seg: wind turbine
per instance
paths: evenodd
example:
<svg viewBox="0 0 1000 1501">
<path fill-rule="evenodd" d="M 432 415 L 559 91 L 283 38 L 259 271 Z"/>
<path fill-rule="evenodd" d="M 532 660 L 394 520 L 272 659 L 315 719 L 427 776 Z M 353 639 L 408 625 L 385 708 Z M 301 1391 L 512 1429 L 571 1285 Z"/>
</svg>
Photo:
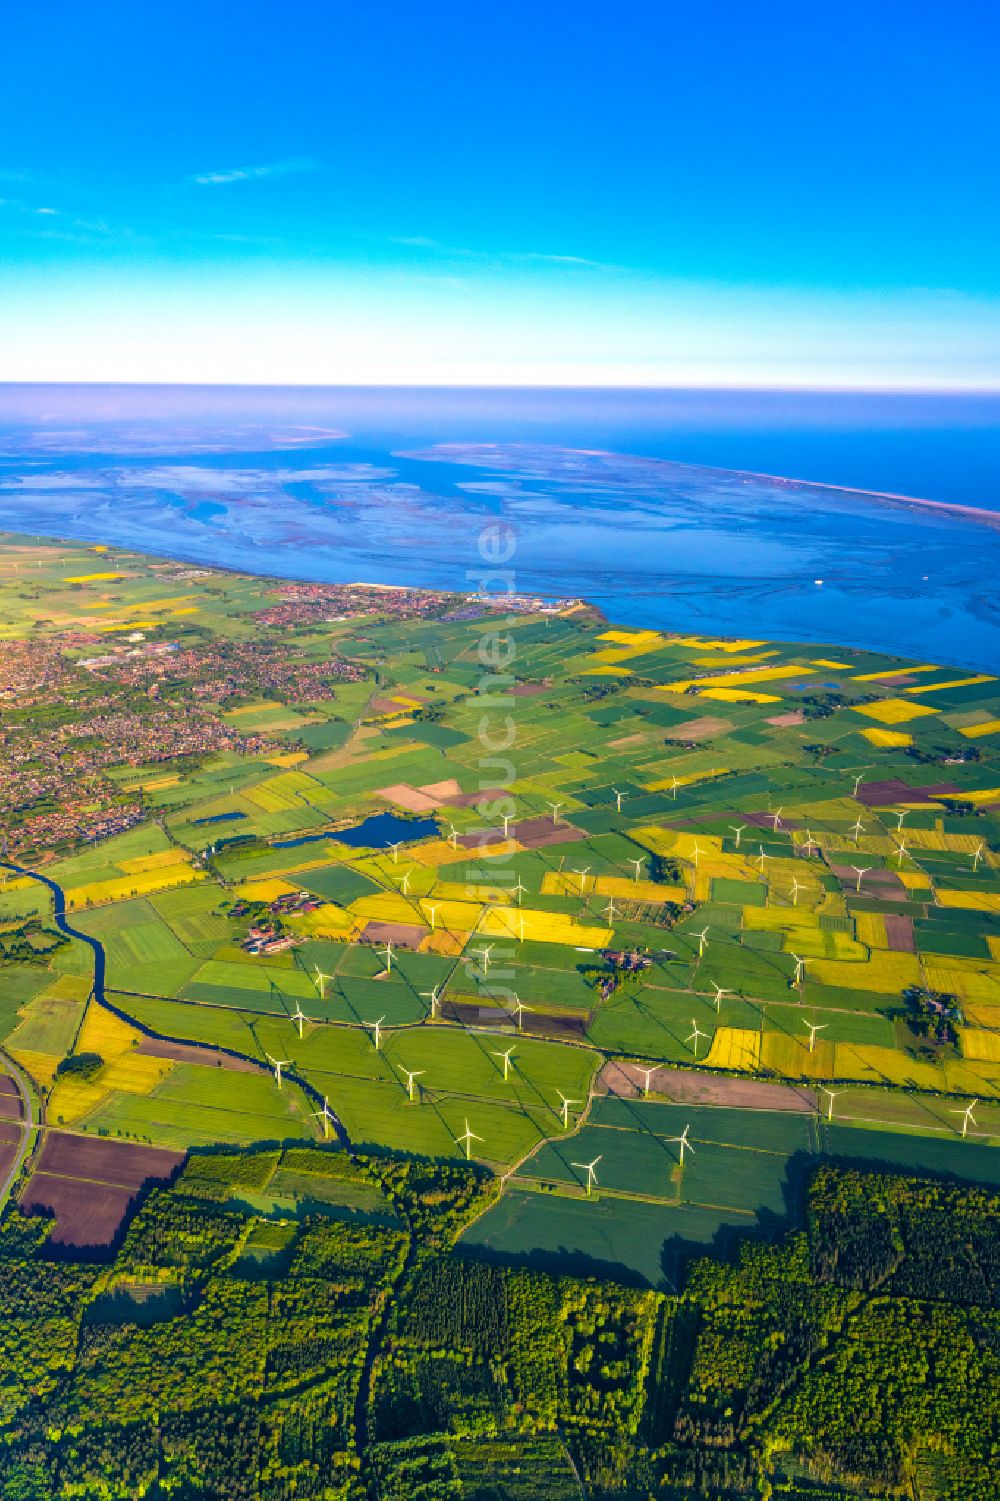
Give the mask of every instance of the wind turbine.
<svg viewBox="0 0 1000 1501">
<path fill-rule="evenodd" d="M 854 825 L 851 826 L 851 830 L 855 836 L 855 842 L 857 846 L 859 844 L 860 836 L 865 830 L 865 827 L 859 816 Z"/>
<path fill-rule="evenodd" d="M 827 1024 L 804 1023 L 810 1035 L 809 1040 L 808 1051 L 812 1054 L 814 1050 L 817 1031 L 826 1029 Z"/>
<path fill-rule="evenodd" d="M 897 832 L 901 831 L 903 822 L 906 816 L 908 810 L 904 809 L 902 810 L 894 810 L 893 816 L 897 816 Z"/>
<path fill-rule="evenodd" d="M 822 1092 L 827 1095 L 829 1102 L 827 1112 L 827 1120 L 831 1121 L 833 1117 L 834 1100 L 845 1091 L 843 1090 L 836 1091 L 826 1086 L 820 1086 Z"/>
<path fill-rule="evenodd" d="M 401 847 L 402 841 L 397 842 L 390 842 L 388 847 L 392 849 L 393 855 L 393 863 L 398 864 L 398 852 Z"/>
<path fill-rule="evenodd" d="M 977 870 L 979 861 L 982 857 L 985 846 L 983 841 L 980 842 L 973 856 L 973 872 Z"/>
<path fill-rule="evenodd" d="M 511 815 L 504 815 L 502 820 L 504 828 L 504 837 L 506 840 L 509 836 L 509 826 L 512 820 Z"/>
<path fill-rule="evenodd" d="M 489 973 L 490 956 L 496 943 L 491 943 L 476 951 L 481 958 L 484 976 Z"/>
<path fill-rule="evenodd" d="M 681 783 L 677 776 L 673 774 L 672 778 L 672 782 L 670 790 L 673 799 L 676 800 L 677 790 Z"/>
<path fill-rule="evenodd" d="M 515 995 L 514 1000 L 514 1006 L 517 1016 L 517 1026 L 519 1031 L 523 1030 L 523 1013 L 530 1012 L 531 1008 L 527 1006 Z"/>
<path fill-rule="evenodd" d="M 586 1194 L 591 1197 L 592 1189 L 598 1182 L 595 1169 L 597 1165 L 602 1159 L 602 1154 L 600 1154 L 588 1164 L 574 1162 L 570 1165 L 587 1173 Z"/>
<path fill-rule="evenodd" d="M 616 910 L 614 906 L 613 899 L 609 899 L 608 904 L 604 910 L 604 914 L 610 923 L 612 923 L 616 914 Z"/>
<path fill-rule="evenodd" d="M 792 898 L 793 906 L 797 906 L 797 900 L 799 892 L 806 889 L 804 885 L 798 882 L 797 878 L 793 877 L 792 885 L 790 891 Z"/>
<path fill-rule="evenodd" d="M 739 850 L 742 832 L 746 829 L 747 825 L 741 825 L 739 826 L 729 826 L 731 832 L 735 833 L 735 847 Z"/>
<path fill-rule="evenodd" d="M 954 1109 L 948 1112 L 962 1116 L 961 1134 L 964 1139 L 967 1136 L 969 1125 L 979 1126 L 974 1117 L 974 1110 L 979 1101 L 974 1099 L 962 1110 Z"/>
<path fill-rule="evenodd" d="M 759 864 L 759 869 L 763 872 L 765 868 L 765 862 L 768 857 L 761 844 L 759 847 L 759 852 L 757 857 L 754 857 L 755 861 Z"/>
<path fill-rule="evenodd" d="M 393 949 L 391 941 L 387 941 L 386 948 L 386 964 L 387 972 L 391 972 L 392 966 L 392 957 Z"/>
<path fill-rule="evenodd" d="M 557 822 L 559 810 L 565 805 L 561 802 L 553 802 L 549 801 L 547 804 L 552 811 L 552 823 L 555 824 Z"/>
<path fill-rule="evenodd" d="M 700 1029 L 695 1019 L 692 1019 L 693 1032 L 684 1040 L 689 1043 L 693 1043 L 693 1051 L 696 1059 L 698 1055 L 698 1041 L 703 1038 L 708 1038 L 709 1034 Z"/>
<path fill-rule="evenodd" d="M 460 1136 L 455 1138 L 456 1144 L 464 1144 L 466 1160 L 471 1160 L 471 1144 L 473 1140 L 482 1142 L 483 1138 L 472 1131 L 467 1118 L 465 1120 L 465 1130 Z"/>
<path fill-rule="evenodd" d="M 644 862 L 641 857 L 637 859 L 629 859 L 627 863 L 632 863 L 635 868 L 635 874 L 634 879 L 637 884 L 639 881 L 641 868 Z"/>
<path fill-rule="evenodd" d="M 781 826 L 781 820 L 780 815 L 783 810 L 780 806 L 779 809 L 772 811 L 769 815 L 773 821 L 773 831 L 777 831 Z"/>
<path fill-rule="evenodd" d="M 493 1051 L 493 1057 L 503 1060 L 503 1077 L 504 1083 L 508 1081 L 510 1065 L 510 1061 L 515 1052 L 514 1046 L 504 1051 Z"/>
<path fill-rule="evenodd" d="M 693 855 L 693 863 L 696 870 L 698 867 L 699 856 L 702 852 L 701 848 L 696 839 L 694 844 L 692 853 Z"/>
<path fill-rule="evenodd" d="M 300 1003 L 297 1002 L 296 1009 L 290 1019 L 293 1023 L 297 1025 L 299 1038 L 301 1040 L 303 1036 L 303 1024 L 310 1020 L 302 1011 Z"/>
<path fill-rule="evenodd" d="M 857 876 L 857 883 L 856 890 L 860 895 L 863 878 L 873 868 L 859 868 L 851 865 L 851 868 Z"/>
<path fill-rule="evenodd" d="M 681 1135 L 673 1138 L 667 1138 L 667 1141 L 679 1144 L 679 1163 L 683 1168 L 685 1151 L 690 1151 L 694 1156 L 695 1150 L 688 1138 L 690 1129 L 689 1123 L 685 1127 Z"/>
<path fill-rule="evenodd" d="M 621 812 L 623 793 L 616 788 L 612 787 L 611 790 L 616 799 L 616 806 L 619 813 Z"/>
<path fill-rule="evenodd" d="M 413 1083 L 415 1078 L 421 1076 L 426 1072 L 423 1070 L 408 1070 L 403 1067 L 402 1072 L 407 1078 L 407 1093 L 408 1099 L 411 1103 L 414 1098 L 414 1092 Z"/>
<path fill-rule="evenodd" d="M 278 1089 L 282 1089 L 282 1072 L 284 1068 L 291 1066 L 291 1060 L 280 1060 L 265 1052 L 265 1055 L 273 1068 Z"/>
<path fill-rule="evenodd" d="M 521 906 L 521 897 L 526 893 L 527 889 L 518 878 L 517 884 L 512 889 L 518 900 L 518 905 Z"/>
<path fill-rule="evenodd" d="M 432 904 L 428 903 L 428 910 L 430 914 L 430 925 L 432 932 L 435 928 L 436 922 L 436 915 L 440 904 Z"/>
<path fill-rule="evenodd" d="M 382 1025 L 385 1020 L 385 1015 L 372 1023 L 367 1022 L 363 1023 L 364 1027 L 373 1030 L 373 1040 L 376 1051 L 380 1050 Z"/>
<path fill-rule="evenodd" d="M 319 970 L 318 965 L 315 969 L 318 993 L 321 999 L 325 999 L 325 982 L 333 977 L 325 974 Z"/>
<path fill-rule="evenodd" d="M 707 925 L 700 933 L 696 934 L 699 942 L 698 952 L 699 958 L 703 957 L 707 944 L 708 934 L 710 930 Z"/>
<path fill-rule="evenodd" d="M 814 849 L 818 849 L 820 844 L 811 836 L 811 832 L 808 828 L 806 831 L 807 837 L 801 846 L 803 850 Z"/>
<path fill-rule="evenodd" d="M 330 1111 L 327 1097 L 324 1096 L 323 1106 L 322 1110 L 316 1112 L 312 1112 L 312 1118 L 320 1118 L 323 1122 L 324 1134 L 324 1138 L 328 1138 L 329 1135 L 330 1123 L 336 1119 L 335 1115 Z"/>
<path fill-rule="evenodd" d="M 717 1014 L 721 1012 L 721 1002 L 724 996 L 728 996 L 734 993 L 730 990 L 722 987 L 715 982 L 713 982 L 715 992 L 714 1003 L 716 1008 Z"/>
<path fill-rule="evenodd" d="M 523 943 L 525 940 L 525 932 L 527 924 L 525 919 L 522 914 L 519 918 L 518 927 L 518 940 Z"/>
<path fill-rule="evenodd" d="M 436 1017 L 439 1000 L 439 994 L 440 986 L 434 986 L 431 992 L 420 992 L 421 998 L 427 998 L 430 1002 L 430 1015 L 432 1020 Z"/>
<path fill-rule="evenodd" d="M 569 1106 L 581 1103 L 579 1100 L 570 1099 L 557 1090 L 561 1103 L 560 1111 L 563 1129 L 567 1131 L 569 1123 Z"/>
<path fill-rule="evenodd" d="M 458 831 L 456 827 L 453 824 L 449 824 L 449 841 L 454 849 L 457 849 Z"/>
<path fill-rule="evenodd" d="M 584 891 L 586 886 L 586 879 L 590 871 L 591 867 L 585 867 L 585 868 L 573 871 L 580 879 L 580 887 L 581 895 Z"/>
<path fill-rule="evenodd" d="M 864 776 L 863 772 L 857 775 L 854 779 L 852 796 L 856 798 L 860 784 L 864 780 Z"/>
<path fill-rule="evenodd" d="M 643 1097 L 648 1099 L 651 1079 L 657 1071 L 659 1065 L 650 1067 L 639 1067 L 637 1071 L 644 1076 Z"/>
<path fill-rule="evenodd" d="M 908 854 L 908 850 L 905 842 L 901 839 L 897 847 L 898 866 L 901 868 L 904 859 Z"/>
<path fill-rule="evenodd" d="M 412 869 L 406 872 L 405 872 L 402 878 L 402 895 L 408 895 L 409 891 L 410 876 L 413 874 Z"/>
<path fill-rule="evenodd" d="M 797 986 L 801 984 L 803 979 L 805 963 L 805 959 L 792 953 L 790 955 L 795 962 L 796 967 L 794 977 L 792 983 Z"/>
</svg>

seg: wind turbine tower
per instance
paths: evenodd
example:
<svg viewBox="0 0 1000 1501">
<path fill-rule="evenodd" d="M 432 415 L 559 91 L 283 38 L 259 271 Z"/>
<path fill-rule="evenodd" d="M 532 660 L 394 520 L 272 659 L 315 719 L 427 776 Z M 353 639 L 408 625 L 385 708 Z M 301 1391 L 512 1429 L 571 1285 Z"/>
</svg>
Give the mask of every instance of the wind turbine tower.
<svg viewBox="0 0 1000 1501">
<path fill-rule="evenodd" d="M 586 1164 L 574 1162 L 570 1164 L 576 1168 L 587 1173 L 586 1191 L 587 1197 L 591 1196 L 593 1187 L 598 1184 L 596 1172 L 596 1166 L 602 1159 L 602 1154 L 596 1157 L 590 1163 Z"/>
</svg>

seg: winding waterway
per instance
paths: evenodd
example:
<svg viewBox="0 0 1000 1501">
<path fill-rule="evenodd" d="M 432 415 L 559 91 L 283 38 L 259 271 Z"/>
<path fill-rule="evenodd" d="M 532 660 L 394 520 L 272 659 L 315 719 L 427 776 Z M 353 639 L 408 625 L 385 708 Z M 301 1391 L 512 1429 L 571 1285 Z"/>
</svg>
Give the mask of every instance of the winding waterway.
<svg viewBox="0 0 1000 1501">
<path fill-rule="evenodd" d="M 60 885 L 49 876 L 9 861 L 0 861 L 0 868 L 38 882 L 49 890 L 54 900 L 53 918 L 60 931 L 69 938 L 79 940 L 90 948 L 94 956 L 92 995 L 94 1001 L 126 1024 L 150 1038 L 208 1050 L 205 1044 L 196 1040 L 162 1034 L 152 1030 L 109 1000 L 106 991 L 106 952 L 100 940 L 73 926 L 66 917 L 66 896 Z M 285 1072 L 312 1101 L 321 1106 L 325 1103 L 323 1096 L 292 1068 Z M 350 1138 L 341 1120 L 331 1110 L 330 1123 L 340 1144 L 346 1151 L 351 1148 Z M 213 1044 L 212 1051 L 261 1066 L 262 1060 L 228 1047 Z"/>
</svg>

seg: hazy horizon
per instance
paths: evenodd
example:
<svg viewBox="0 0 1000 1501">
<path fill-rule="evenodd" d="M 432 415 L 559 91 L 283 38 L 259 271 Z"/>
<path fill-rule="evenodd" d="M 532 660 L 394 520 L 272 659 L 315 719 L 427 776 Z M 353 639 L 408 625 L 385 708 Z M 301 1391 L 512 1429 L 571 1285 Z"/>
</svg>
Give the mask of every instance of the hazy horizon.
<svg viewBox="0 0 1000 1501">
<path fill-rule="evenodd" d="M 302 0 L 291 27 L 279 7 L 221 3 L 196 12 L 185 1 L 151 16 L 151 36 L 139 37 L 120 6 L 18 8 L 7 18 L 2 83 L 0 378 L 7 380 L 418 386 L 952 390 L 1000 390 L 1000 206 L 990 185 L 999 144 L 993 74 L 1000 20 L 991 8 L 862 4 L 665 6 L 639 0 L 608 25 L 598 9 L 556 0 L 541 8 L 516 0 L 498 12 L 437 4 L 416 11 L 382 0 L 349 10 Z"/>
</svg>

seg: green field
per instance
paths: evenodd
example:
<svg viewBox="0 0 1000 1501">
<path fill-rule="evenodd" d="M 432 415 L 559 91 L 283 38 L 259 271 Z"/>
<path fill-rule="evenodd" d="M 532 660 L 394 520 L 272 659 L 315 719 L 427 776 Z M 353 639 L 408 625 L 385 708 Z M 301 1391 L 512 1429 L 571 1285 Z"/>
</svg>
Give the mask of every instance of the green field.
<svg viewBox="0 0 1000 1501">
<path fill-rule="evenodd" d="M 215 575 L 184 582 L 196 614 L 170 618 L 182 646 L 238 642 L 302 673 L 342 653 L 359 680 L 334 679 L 317 697 L 247 679 L 225 702 L 211 696 L 211 675 L 165 684 L 155 712 L 207 716 L 223 732 L 259 736 L 252 747 L 104 769 L 118 801 L 141 795 L 145 818 L 108 838 L 27 845 L 32 861 L 67 889 L 73 922 L 104 946 L 108 1000 L 143 1033 L 205 1047 L 204 1063 L 131 1064 L 139 1033 L 120 1035 L 110 1094 L 80 1096 L 75 1127 L 186 1145 L 321 1136 L 311 1112 L 325 1096 L 355 1144 L 455 1159 L 467 1120 L 476 1159 L 517 1176 L 507 1191 L 527 1215 L 617 1216 L 678 1215 L 705 1241 L 720 1224 L 749 1227 L 785 1214 L 787 1163 L 826 1142 L 827 1085 L 836 1092 L 833 1131 L 897 1154 L 901 1164 L 958 1172 L 1000 1142 L 1000 764 L 994 736 L 964 733 L 1000 711 L 1000 684 L 935 691 L 954 671 L 830 648 L 615 630 L 593 614 L 512 618 L 518 680 L 541 690 L 510 697 L 518 750 L 510 778 L 480 767 L 479 621 L 430 616 L 401 621 L 371 610 L 260 634 L 252 613 L 274 604 L 268 580 Z M 76 940 L 36 956 L 30 926 L 52 920 L 40 887 L 6 883 L 0 894 L 0 942 L 22 957 L 0 959 L 0 1012 L 10 1045 L 44 1078 L 72 1046 L 94 956 Z M 602 1068 L 615 1062 L 674 1070 L 680 1091 L 725 1077 L 800 1082 L 810 1115 L 637 1100 L 590 1097 Z M 80 627 L 94 604 L 154 603 L 165 587 L 149 559 L 131 558 L 122 583 L 64 586 L 50 548 L 38 545 L 51 622 L 43 627 L 3 575 L 12 634 L 53 644 Z M 298 836 L 333 833 L 387 810 L 400 818 L 398 852 Z M 63 653 L 81 717 L 97 695 L 120 693 L 113 668 L 100 680 L 74 666 L 82 647 Z M 212 1066 L 221 1047 L 267 1068 L 268 1056 L 286 1060 L 286 1082 Z M 598 1155 L 600 1190 L 588 1204 L 572 1163 Z M 690 1123 L 695 1150 L 680 1173 L 670 1135 Z M 51 704 L 28 707 L 23 723 L 44 735 Z M 574 1100 L 564 1141 L 560 1094 Z M 76 573 L 101 572 L 80 548 Z M 508 1081 L 496 1054 L 514 1048 Z M 962 1110 L 976 1100 L 962 1141 Z"/>
</svg>

